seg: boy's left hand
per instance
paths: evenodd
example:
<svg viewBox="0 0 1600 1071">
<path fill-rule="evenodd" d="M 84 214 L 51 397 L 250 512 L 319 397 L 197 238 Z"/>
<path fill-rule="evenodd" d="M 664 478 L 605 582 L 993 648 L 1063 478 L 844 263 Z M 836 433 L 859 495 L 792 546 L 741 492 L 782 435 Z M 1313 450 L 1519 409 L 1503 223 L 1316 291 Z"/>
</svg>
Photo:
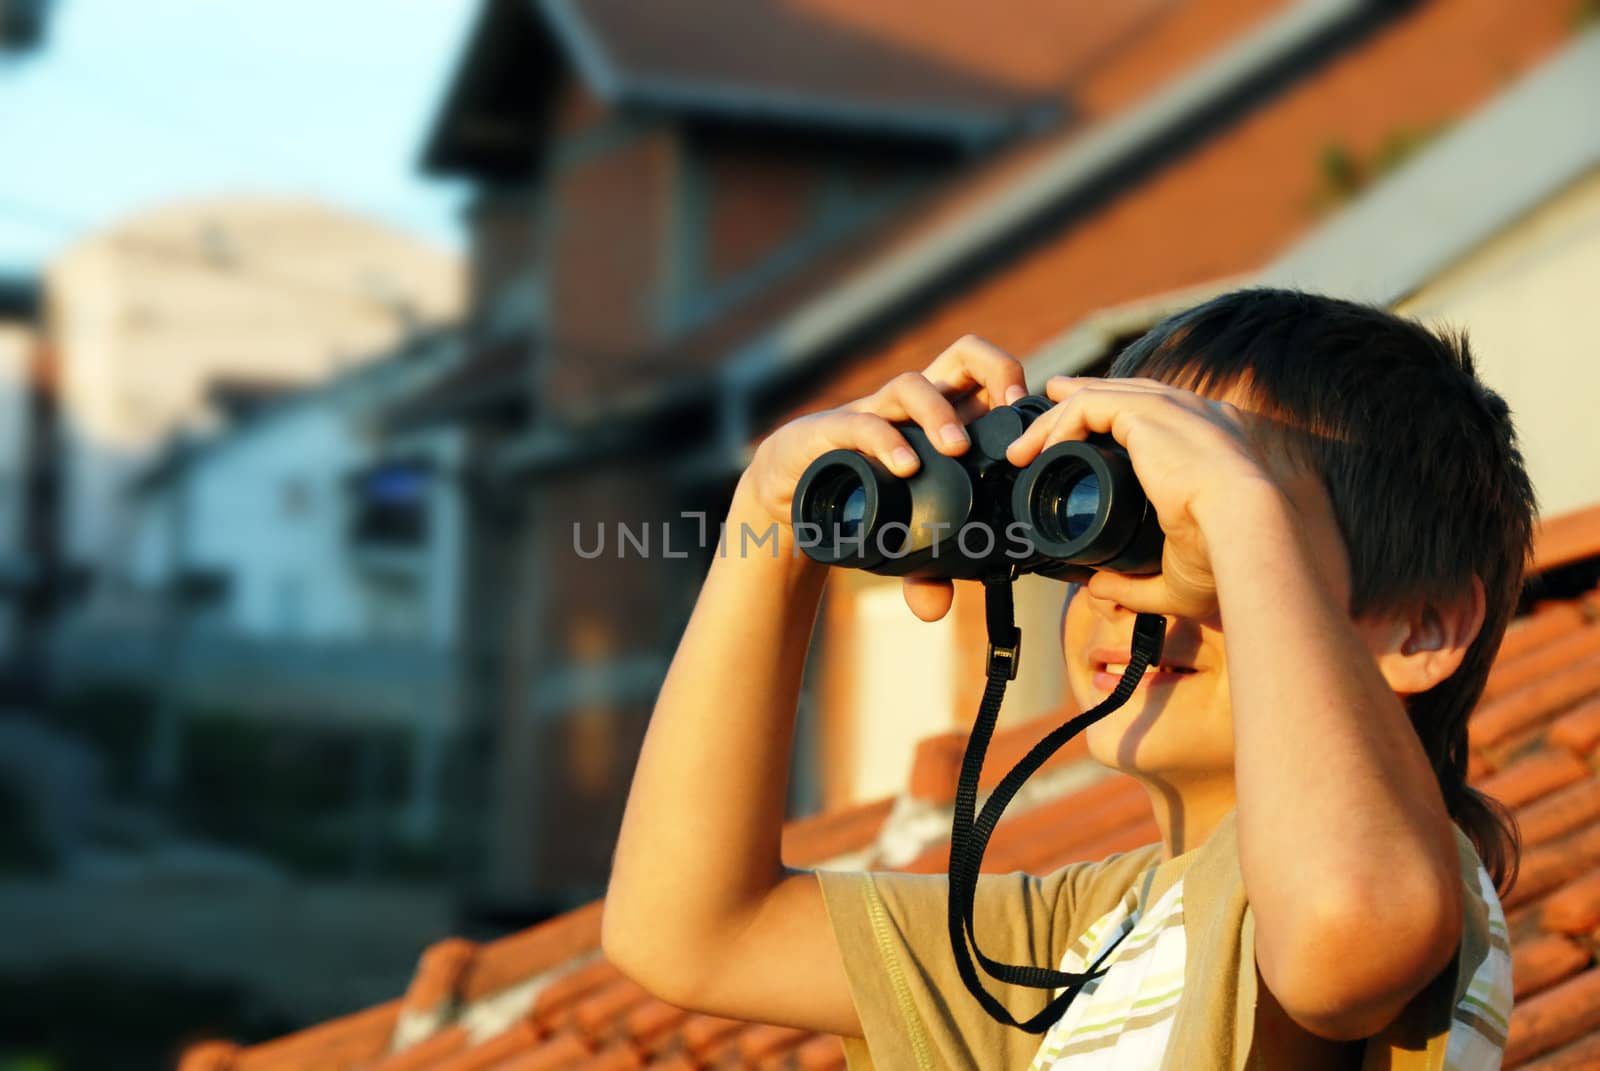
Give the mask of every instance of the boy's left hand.
<svg viewBox="0 0 1600 1071">
<path fill-rule="evenodd" d="M 1149 379 L 1056 378 L 1048 380 L 1044 393 L 1058 404 L 1036 420 L 1007 450 L 1007 459 L 1020 468 L 1056 443 L 1086 438 L 1091 432 L 1110 433 L 1125 449 L 1165 534 L 1161 574 L 1141 578 L 1097 570 L 1087 585 L 1091 593 L 1134 610 L 1203 620 L 1219 612 L 1208 541 L 1228 537 L 1217 529 L 1216 518 L 1227 516 L 1227 504 L 1247 495 L 1283 495 L 1270 458 L 1247 424 L 1250 416 L 1232 404 Z"/>
</svg>

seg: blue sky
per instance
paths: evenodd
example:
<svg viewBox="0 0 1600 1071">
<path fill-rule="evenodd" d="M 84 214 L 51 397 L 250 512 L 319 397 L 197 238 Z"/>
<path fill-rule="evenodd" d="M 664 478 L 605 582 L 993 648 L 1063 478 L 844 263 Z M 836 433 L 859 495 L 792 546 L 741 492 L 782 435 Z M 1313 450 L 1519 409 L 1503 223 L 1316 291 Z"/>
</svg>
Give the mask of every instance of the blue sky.
<svg viewBox="0 0 1600 1071">
<path fill-rule="evenodd" d="M 56 0 L 46 47 L 23 60 L 0 63 L 0 271 L 32 271 L 73 238 L 150 204 L 221 191 L 308 194 L 395 225 L 447 248 L 460 249 L 459 187 L 420 175 L 416 161 L 480 0 Z"/>
</svg>

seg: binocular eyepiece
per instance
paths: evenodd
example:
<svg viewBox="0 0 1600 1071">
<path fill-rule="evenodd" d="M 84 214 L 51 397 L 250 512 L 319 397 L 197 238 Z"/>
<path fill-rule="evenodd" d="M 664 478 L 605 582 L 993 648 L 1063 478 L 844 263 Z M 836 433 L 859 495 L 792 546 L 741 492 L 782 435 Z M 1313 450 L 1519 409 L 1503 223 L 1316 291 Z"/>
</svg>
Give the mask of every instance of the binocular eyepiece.
<svg viewBox="0 0 1600 1071">
<path fill-rule="evenodd" d="M 966 426 L 971 447 L 957 458 L 939 452 L 915 422 L 896 424 L 921 462 L 910 478 L 897 477 L 877 460 L 854 450 L 833 450 L 815 459 L 796 485 L 791 516 L 800 547 L 817 562 L 887 575 L 976 580 L 1000 572 L 1035 573 L 1067 580 L 1095 568 L 1131 574 L 1159 572 L 1163 534 L 1124 449 L 1107 434 L 1056 444 L 1020 470 L 1005 459 L 1006 447 L 1053 404 L 1043 395 L 1029 395 L 1012 405 L 997 407 Z"/>
</svg>

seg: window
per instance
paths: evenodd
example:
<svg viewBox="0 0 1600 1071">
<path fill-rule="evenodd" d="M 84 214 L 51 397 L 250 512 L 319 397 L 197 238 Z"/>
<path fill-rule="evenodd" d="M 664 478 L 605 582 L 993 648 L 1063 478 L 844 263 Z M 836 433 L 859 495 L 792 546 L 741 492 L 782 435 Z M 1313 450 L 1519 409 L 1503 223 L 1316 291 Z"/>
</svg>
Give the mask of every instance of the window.
<svg viewBox="0 0 1600 1071">
<path fill-rule="evenodd" d="M 420 547 L 427 539 L 428 501 L 431 473 L 422 462 L 392 462 L 379 465 L 358 474 L 353 482 L 356 501 L 355 515 L 351 537 L 353 542 L 363 545 L 406 549 Z"/>
</svg>

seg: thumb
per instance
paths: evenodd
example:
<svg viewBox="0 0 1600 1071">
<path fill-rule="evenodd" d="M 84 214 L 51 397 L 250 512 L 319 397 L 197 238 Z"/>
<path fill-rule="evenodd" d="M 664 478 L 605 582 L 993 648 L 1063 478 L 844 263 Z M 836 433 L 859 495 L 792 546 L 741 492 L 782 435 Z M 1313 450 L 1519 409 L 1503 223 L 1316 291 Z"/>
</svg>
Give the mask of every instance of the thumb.
<svg viewBox="0 0 1600 1071">
<path fill-rule="evenodd" d="M 937 621 L 948 613 L 953 603 L 954 585 L 948 580 L 917 578 L 904 578 L 903 583 L 903 595 L 908 606 L 919 619 L 929 622 Z"/>
<path fill-rule="evenodd" d="M 1133 576 L 1105 571 L 1097 571 L 1089 579 L 1087 587 L 1091 595 L 1117 604 L 1133 612 L 1162 613 L 1166 611 L 1171 600 L 1163 576 Z"/>
</svg>

